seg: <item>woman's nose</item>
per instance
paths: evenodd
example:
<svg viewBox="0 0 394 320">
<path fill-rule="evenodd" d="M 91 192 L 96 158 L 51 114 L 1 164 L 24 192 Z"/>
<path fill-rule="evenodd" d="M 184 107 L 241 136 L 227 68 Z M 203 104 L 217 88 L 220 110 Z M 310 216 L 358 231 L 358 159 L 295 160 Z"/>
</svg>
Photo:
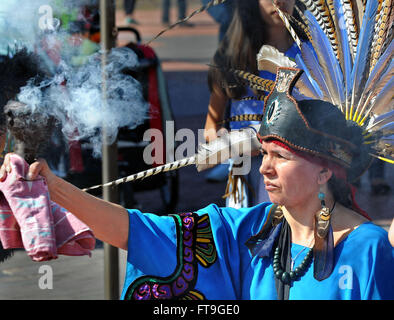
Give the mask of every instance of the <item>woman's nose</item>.
<svg viewBox="0 0 394 320">
<path fill-rule="evenodd" d="M 273 173 L 274 172 L 273 167 L 272 160 L 266 155 L 264 155 L 262 160 L 261 167 L 260 165 L 259 172 L 263 175 L 268 175 Z"/>
</svg>

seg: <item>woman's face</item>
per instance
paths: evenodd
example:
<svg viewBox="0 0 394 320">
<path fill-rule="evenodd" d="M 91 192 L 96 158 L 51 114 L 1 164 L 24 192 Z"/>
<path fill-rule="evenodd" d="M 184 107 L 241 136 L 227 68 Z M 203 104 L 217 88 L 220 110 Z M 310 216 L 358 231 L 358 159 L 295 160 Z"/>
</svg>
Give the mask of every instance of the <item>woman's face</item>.
<svg viewBox="0 0 394 320">
<path fill-rule="evenodd" d="M 259 0 L 260 11 L 263 19 L 269 26 L 284 26 L 282 21 L 273 4 L 273 3 L 280 9 L 288 14 L 292 14 L 294 9 L 295 4 L 295 0 Z"/>
<path fill-rule="evenodd" d="M 312 199 L 316 199 L 320 188 L 319 181 L 319 174 L 323 168 L 304 159 L 298 156 L 286 149 L 272 142 L 267 142 L 263 141 L 262 148 L 263 158 L 261 166 L 259 170 L 263 176 L 267 191 L 271 201 L 272 202 L 289 208 L 298 206 Z"/>
</svg>

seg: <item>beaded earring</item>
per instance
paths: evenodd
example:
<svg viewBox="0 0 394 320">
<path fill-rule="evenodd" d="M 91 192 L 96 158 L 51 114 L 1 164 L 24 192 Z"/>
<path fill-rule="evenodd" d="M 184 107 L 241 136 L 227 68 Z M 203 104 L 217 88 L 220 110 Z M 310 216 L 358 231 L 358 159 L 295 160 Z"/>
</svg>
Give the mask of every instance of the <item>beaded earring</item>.
<svg viewBox="0 0 394 320">
<path fill-rule="evenodd" d="M 331 210 L 327 207 L 326 208 L 325 199 L 325 195 L 321 190 L 318 195 L 318 197 L 321 203 L 321 208 L 316 214 L 317 234 L 320 238 L 325 238 L 328 232 L 330 223 L 331 214 Z"/>
</svg>

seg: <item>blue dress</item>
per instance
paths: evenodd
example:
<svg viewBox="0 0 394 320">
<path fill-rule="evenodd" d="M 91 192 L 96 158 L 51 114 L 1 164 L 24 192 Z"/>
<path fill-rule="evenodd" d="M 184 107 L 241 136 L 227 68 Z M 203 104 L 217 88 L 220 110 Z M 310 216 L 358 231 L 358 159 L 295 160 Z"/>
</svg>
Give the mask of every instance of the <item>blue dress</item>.
<svg viewBox="0 0 394 320">
<path fill-rule="evenodd" d="M 126 275 L 121 299 L 187 299 L 192 300 L 277 299 L 271 256 L 263 258 L 252 256 L 245 243 L 251 236 L 257 234 L 263 226 L 272 207 L 272 203 L 263 203 L 254 207 L 240 209 L 220 208 L 213 204 L 194 213 L 186 213 L 168 216 L 159 216 L 152 214 L 143 214 L 137 210 L 129 210 L 130 223 Z M 334 270 L 328 278 L 320 282 L 313 278 L 313 262 L 305 274 L 291 285 L 289 299 L 394 299 L 394 250 L 389 243 L 386 230 L 368 222 L 361 225 L 336 246 L 334 250 Z M 296 255 L 295 267 L 300 264 L 308 250 L 304 250 L 297 256 L 304 247 L 296 244 L 292 244 L 291 252 L 293 259 Z"/>
</svg>

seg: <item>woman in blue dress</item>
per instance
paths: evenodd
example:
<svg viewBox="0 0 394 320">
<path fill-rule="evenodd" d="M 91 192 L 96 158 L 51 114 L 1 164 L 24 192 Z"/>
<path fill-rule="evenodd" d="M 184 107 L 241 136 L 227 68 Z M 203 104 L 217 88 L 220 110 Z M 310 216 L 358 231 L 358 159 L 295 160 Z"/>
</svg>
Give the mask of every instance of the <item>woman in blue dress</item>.
<svg viewBox="0 0 394 320">
<path fill-rule="evenodd" d="M 211 93 L 205 125 L 205 137 L 208 142 L 216 139 L 223 126 L 222 122 L 226 116 L 232 117 L 247 114 L 261 114 L 262 102 L 257 98 L 250 100 L 242 100 L 242 98 L 256 96 L 255 92 L 231 74 L 224 70 L 233 69 L 247 71 L 268 80 L 275 80 L 275 74 L 264 70 L 258 70 L 256 57 L 262 45 L 269 45 L 284 53 L 289 58 L 294 59 L 299 50 L 275 9 L 272 0 L 244 0 L 235 2 L 235 8 L 233 18 L 226 34 L 214 56 L 212 64 L 222 68 L 210 67 L 208 74 L 208 83 Z M 254 155 L 250 160 L 250 168 L 249 173 L 236 180 L 232 179 L 228 181 L 237 181 L 236 185 L 228 185 L 229 190 L 234 190 L 227 194 L 226 206 L 238 207 L 246 207 L 255 205 L 264 201 L 268 201 L 268 195 L 265 190 L 263 181 L 259 176 L 258 171 L 261 161 L 261 155 Z M 293 14 L 296 0 L 286 1 L 279 0 L 274 3 L 288 14 Z M 253 125 L 258 125 L 259 121 L 229 121 L 229 130 L 235 130 Z M 223 164 L 222 164 L 212 169 L 208 175 L 212 180 L 216 177 L 212 172 L 222 172 Z M 242 197 L 235 197 L 236 188 L 238 192 Z M 259 95 L 269 93 L 260 91 Z"/>
<path fill-rule="evenodd" d="M 259 131 L 263 158 L 260 169 L 271 201 L 249 208 L 222 208 L 212 205 L 197 211 L 166 216 L 142 213 L 136 209 L 129 210 L 87 194 L 53 174 L 44 160 L 39 160 L 30 166 L 27 179 L 35 179 L 39 173 L 46 179 L 51 199 L 74 214 L 91 228 L 99 239 L 117 247 L 128 250 L 127 267 L 122 299 L 377 299 L 394 299 L 394 250 L 389 243 L 387 232 L 369 221 L 367 216 L 356 204 L 349 182 L 362 173 L 370 162 L 370 147 L 362 143 L 362 129 L 347 122 L 341 111 L 330 103 L 319 100 L 295 100 L 292 96 L 292 89 L 301 71 L 293 68 L 278 69 L 275 86 L 268 97 Z M 7 154 L 0 172 L 2 182 L 11 169 Z"/>
</svg>

